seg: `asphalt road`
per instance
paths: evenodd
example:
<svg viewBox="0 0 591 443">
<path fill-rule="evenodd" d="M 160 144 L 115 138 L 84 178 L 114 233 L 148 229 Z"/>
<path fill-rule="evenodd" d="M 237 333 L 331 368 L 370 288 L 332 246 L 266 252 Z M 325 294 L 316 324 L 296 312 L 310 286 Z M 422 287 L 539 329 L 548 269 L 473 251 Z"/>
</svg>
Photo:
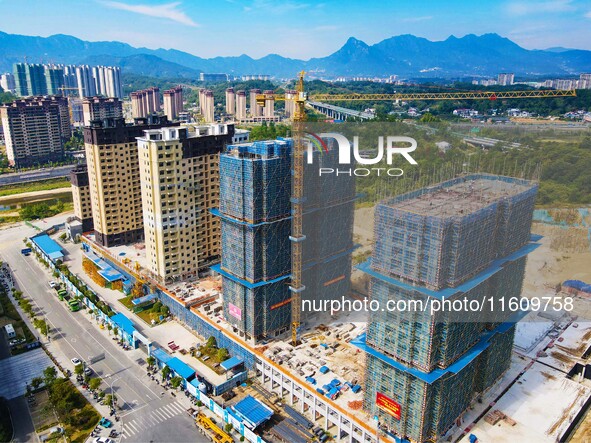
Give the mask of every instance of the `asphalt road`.
<svg viewBox="0 0 591 443">
<path fill-rule="evenodd" d="M 8 400 L 14 432 L 12 441 L 15 443 L 37 442 L 38 441 L 28 407 L 27 402 L 24 396 L 19 397 Z"/>
<path fill-rule="evenodd" d="M 122 407 L 120 423 L 115 423 L 116 431 L 124 430 L 122 440 L 133 442 L 188 442 L 203 441 L 203 437 L 197 432 L 194 422 L 185 411 L 185 407 L 180 402 L 159 388 L 157 384 L 146 377 L 145 367 L 137 363 L 146 357 L 142 350 L 125 351 L 98 329 L 86 313 L 69 311 L 64 303 L 59 301 L 47 284 L 50 277 L 33 256 L 25 257 L 20 254 L 24 235 L 32 234 L 24 227 L 0 231 L 0 259 L 9 262 L 16 279 L 17 286 L 27 295 L 33 299 L 37 308 L 36 316 L 46 318 L 51 328 L 51 350 L 61 363 L 67 368 L 73 369 L 70 359 L 74 357 L 87 361 L 89 357 L 104 354 L 106 358 L 91 365 L 92 369 L 104 380 L 101 388 L 109 392 L 112 385 Z"/>
</svg>

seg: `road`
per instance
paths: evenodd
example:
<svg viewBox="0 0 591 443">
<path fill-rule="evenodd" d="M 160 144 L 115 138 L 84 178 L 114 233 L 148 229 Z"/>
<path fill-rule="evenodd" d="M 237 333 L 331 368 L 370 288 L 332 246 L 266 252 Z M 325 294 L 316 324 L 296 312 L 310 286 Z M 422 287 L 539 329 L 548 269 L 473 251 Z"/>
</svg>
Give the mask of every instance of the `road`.
<svg viewBox="0 0 591 443">
<path fill-rule="evenodd" d="M 109 393 L 111 384 L 122 406 L 121 421 L 114 427 L 119 431 L 123 428 L 122 440 L 132 442 L 186 442 L 205 441 L 196 430 L 193 420 L 185 413 L 186 407 L 179 397 L 174 397 L 160 389 L 156 382 L 147 378 L 144 360 L 146 356 L 142 350 L 125 351 L 109 338 L 106 331 L 101 331 L 88 314 L 81 311 L 73 313 L 67 309 L 65 303 L 59 301 L 48 286 L 50 275 L 36 260 L 34 256 L 25 257 L 20 254 L 23 236 L 33 234 L 32 228 L 20 227 L 0 231 L 0 259 L 9 262 L 15 277 L 17 286 L 35 301 L 37 317 L 45 317 L 51 328 L 50 350 L 64 367 L 74 370 L 70 359 L 74 357 L 87 361 L 89 357 L 104 354 L 106 358 L 91 365 L 92 369 L 104 380 L 101 388 Z"/>
<path fill-rule="evenodd" d="M 77 165 L 73 164 L 71 165 L 62 166 L 51 168 L 47 168 L 23 172 L 8 173 L 0 175 L 0 186 L 18 183 L 29 182 L 69 176 L 70 171 Z"/>
</svg>

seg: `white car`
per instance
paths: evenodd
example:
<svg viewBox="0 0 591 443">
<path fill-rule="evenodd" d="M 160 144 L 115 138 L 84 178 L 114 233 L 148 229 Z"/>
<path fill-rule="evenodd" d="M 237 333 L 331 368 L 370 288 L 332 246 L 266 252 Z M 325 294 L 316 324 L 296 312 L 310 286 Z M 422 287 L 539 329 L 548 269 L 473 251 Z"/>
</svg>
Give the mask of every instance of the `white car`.
<svg viewBox="0 0 591 443">
<path fill-rule="evenodd" d="M 81 364 L 82 362 L 77 358 L 75 357 L 71 359 L 72 364 L 75 366 L 77 366 Z"/>
<path fill-rule="evenodd" d="M 49 284 L 50 288 L 52 288 L 52 289 L 56 287 L 57 285 L 58 287 L 58 283 L 54 281 L 50 281 Z"/>
<path fill-rule="evenodd" d="M 115 441 L 109 438 L 105 437 L 98 437 L 93 440 L 93 443 L 115 443 Z"/>
</svg>

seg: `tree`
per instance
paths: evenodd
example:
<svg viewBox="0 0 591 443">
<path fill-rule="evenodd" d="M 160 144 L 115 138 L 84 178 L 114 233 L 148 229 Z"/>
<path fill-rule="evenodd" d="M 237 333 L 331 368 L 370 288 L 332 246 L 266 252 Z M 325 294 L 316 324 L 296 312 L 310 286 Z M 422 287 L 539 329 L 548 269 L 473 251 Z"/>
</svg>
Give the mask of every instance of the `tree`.
<svg viewBox="0 0 591 443">
<path fill-rule="evenodd" d="M 174 389 L 177 389 L 181 384 L 183 380 L 180 376 L 176 376 L 171 379 L 171 384 Z"/>
<path fill-rule="evenodd" d="M 206 348 L 211 349 L 216 348 L 217 346 L 217 342 L 214 336 L 210 336 L 207 341 L 206 344 Z"/>
<path fill-rule="evenodd" d="M 107 327 L 109 335 L 111 335 L 111 330 L 113 329 L 113 325 L 112 327 L 111 323 L 107 323 Z"/>
<path fill-rule="evenodd" d="M 227 349 L 225 348 L 219 348 L 217 352 L 217 357 L 220 362 L 227 360 L 229 356 L 229 353 Z"/>
<path fill-rule="evenodd" d="M 230 423 L 228 423 L 226 424 L 224 430 L 225 428 L 226 433 L 230 433 L 232 431 L 233 427 L 234 426 Z"/>
<path fill-rule="evenodd" d="M 168 317 L 170 310 L 168 306 L 162 306 L 161 310 L 160 311 L 161 315 L 165 316 L 163 317 Z"/>
<path fill-rule="evenodd" d="M 156 359 L 152 356 L 148 356 L 146 360 L 147 363 L 149 368 L 151 368 L 155 365 L 156 361 Z"/>
<path fill-rule="evenodd" d="M 41 377 L 36 377 L 31 380 L 31 385 L 33 389 L 33 390 L 37 390 L 41 385 L 43 382 L 43 378 Z"/>
<path fill-rule="evenodd" d="M 119 329 L 116 325 L 113 329 L 113 334 L 116 336 L 118 336 L 119 332 Z"/>
<path fill-rule="evenodd" d="M 84 368 L 82 364 L 77 364 L 74 369 L 74 373 L 77 375 L 82 375 L 84 372 Z"/>
<path fill-rule="evenodd" d="M 56 379 L 57 379 L 57 371 L 55 367 L 54 366 L 50 366 L 43 370 L 43 376 L 44 382 L 47 387 L 51 387 Z"/>
<path fill-rule="evenodd" d="M 98 389 L 102 382 L 100 378 L 96 377 L 90 379 L 88 384 L 90 389 L 93 390 L 94 390 Z"/>
<path fill-rule="evenodd" d="M 170 374 L 171 373 L 171 369 L 168 366 L 164 366 L 162 369 L 162 374 L 163 380 L 166 380 Z"/>
</svg>

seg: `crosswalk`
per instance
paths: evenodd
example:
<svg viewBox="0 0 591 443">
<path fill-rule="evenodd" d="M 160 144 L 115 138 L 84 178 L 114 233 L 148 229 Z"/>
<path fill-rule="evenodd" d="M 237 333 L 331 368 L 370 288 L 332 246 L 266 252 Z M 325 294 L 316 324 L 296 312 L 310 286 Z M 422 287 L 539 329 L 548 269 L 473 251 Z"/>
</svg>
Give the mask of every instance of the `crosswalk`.
<svg viewBox="0 0 591 443">
<path fill-rule="evenodd" d="M 135 418 L 124 422 L 122 429 L 122 439 L 128 438 L 141 433 L 150 428 L 155 426 L 164 421 L 172 418 L 180 414 L 185 412 L 185 410 L 179 402 L 174 402 L 158 408 L 144 415 L 140 418 Z"/>
</svg>

